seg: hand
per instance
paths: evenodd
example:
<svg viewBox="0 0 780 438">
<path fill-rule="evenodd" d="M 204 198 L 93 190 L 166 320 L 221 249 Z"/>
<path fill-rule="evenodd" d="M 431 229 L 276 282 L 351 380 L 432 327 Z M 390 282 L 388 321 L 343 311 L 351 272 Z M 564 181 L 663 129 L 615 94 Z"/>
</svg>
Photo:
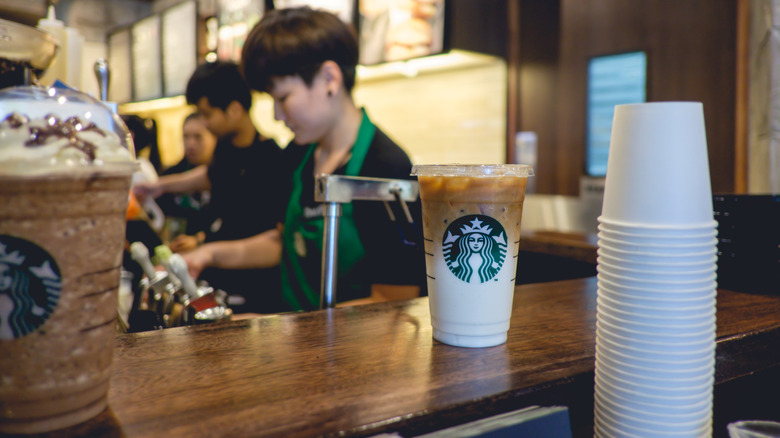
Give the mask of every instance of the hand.
<svg viewBox="0 0 780 438">
<path fill-rule="evenodd" d="M 186 253 L 182 254 L 182 257 L 187 264 L 189 273 L 193 279 L 197 279 L 202 271 L 213 264 L 213 256 L 210 245 L 206 244 Z"/>
<path fill-rule="evenodd" d="M 149 197 L 156 198 L 160 196 L 164 193 L 161 187 L 157 183 L 149 182 L 138 182 L 132 186 L 133 193 L 141 204 Z"/>
<path fill-rule="evenodd" d="M 168 244 L 169 248 L 175 253 L 182 253 L 194 250 L 201 243 L 196 236 L 186 235 L 183 234 L 178 236 L 172 241 Z"/>
</svg>

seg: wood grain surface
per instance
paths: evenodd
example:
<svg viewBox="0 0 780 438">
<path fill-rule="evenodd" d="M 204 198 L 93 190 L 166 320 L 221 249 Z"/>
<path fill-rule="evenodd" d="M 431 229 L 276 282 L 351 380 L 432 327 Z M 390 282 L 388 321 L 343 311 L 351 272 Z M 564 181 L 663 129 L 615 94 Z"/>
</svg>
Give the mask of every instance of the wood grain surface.
<svg viewBox="0 0 780 438">
<path fill-rule="evenodd" d="M 44 436 L 189 437 L 212 436 L 243 437 L 369 436 L 382 432 L 398 432 L 407 437 L 534 404 L 567 404 L 575 436 L 592 436 L 593 388 L 596 309 L 596 282 L 594 278 L 517 286 L 508 343 L 497 347 L 474 349 L 451 347 L 432 340 L 427 297 L 305 313 L 274 315 L 239 321 L 118 336 L 107 411 L 85 424 Z M 718 291 L 718 383 L 734 380 L 759 369 L 769 369 L 780 364 L 780 353 L 761 352 L 755 343 L 780 339 L 780 297 Z"/>
</svg>

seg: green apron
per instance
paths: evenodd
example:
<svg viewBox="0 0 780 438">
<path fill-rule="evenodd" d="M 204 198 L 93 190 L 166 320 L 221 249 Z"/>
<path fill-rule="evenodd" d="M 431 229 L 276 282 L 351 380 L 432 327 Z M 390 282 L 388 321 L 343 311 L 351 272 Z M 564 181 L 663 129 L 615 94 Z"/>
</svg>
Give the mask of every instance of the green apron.
<svg viewBox="0 0 780 438">
<path fill-rule="evenodd" d="M 292 189 L 286 213 L 283 234 L 283 249 L 281 265 L 282 273 L 282 287 L 283 297 L 294 310 L 309 310 L 318 308 L 320 301 L 320 290 L 319 276 L 315 285 L 309 284 L 302 263 L 302 257 L 317 257 L 320 276 L 321 266 L 324 220 L 322 216 L 308 219 L 304 219 L 300 200 L 303 189 L 302 174 L 305 165 L 311 157 L 317 144 L 311 144 L 301 163 L 293 173 Z M 359 237 L 353 217 L 352 203 L 344 203 L 342 207 L 342 214 L 339 220 L 338 243 L 337 247 L 338 257 L 338 265 L 337 278 L 342 278 L 364 257 L 365 252 Z M 363 110 L 363 116 L 356 140 L 351 151 L 352 155 L 346 166 L 345 176 L 358 176 L 375 133 L 376 128 Z M 301 248 L 303 241 L 316 242 L 317 253 L 301 254 Z M 337 282 L 338 289 L 350 287 Z M 315 190 L 312 186 L 308 190 Z"/>
</svg>

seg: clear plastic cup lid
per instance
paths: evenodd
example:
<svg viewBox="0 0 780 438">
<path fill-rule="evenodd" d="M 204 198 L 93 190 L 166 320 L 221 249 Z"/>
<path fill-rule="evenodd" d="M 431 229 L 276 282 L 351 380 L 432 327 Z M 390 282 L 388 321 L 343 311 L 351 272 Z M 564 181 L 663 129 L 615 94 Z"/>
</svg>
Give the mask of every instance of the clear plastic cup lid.
<svg viewBox="0 0 780 438">
<path fill-rule="evenodd" d="M 0 90 L 0 175 L 41 175 L 99 171 L 105 173 L 132 173 L 137 167 L 131 135 L 121 118 L 103 103 L 86 94 L 63 88 L 28 86 L 18 86 Z"/>
<path fill-rule="evenodd" d="M 529 165 L 519 164 L 476 164 L 472 165 L 466 164 L 420 164 L 412 166 L 411 176 L 451 176 L 474 177 L 496 177 L 500 176 L 513 177 L 527 177 L 534 176 L 533 168 Z"/>
</svg>

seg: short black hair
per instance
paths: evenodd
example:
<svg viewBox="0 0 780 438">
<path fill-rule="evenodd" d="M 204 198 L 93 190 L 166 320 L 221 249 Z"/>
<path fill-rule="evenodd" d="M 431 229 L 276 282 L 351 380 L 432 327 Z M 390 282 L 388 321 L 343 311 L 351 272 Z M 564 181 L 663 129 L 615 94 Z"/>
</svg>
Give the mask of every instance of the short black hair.
<svg viewBox="0 0 780 438">
<path fill-rule="evenodd" d="M 325 61 L 333 61 L 338 65 L 342 73 L 346 90 L 350 93 L 354 86 L 356 69 L 358 61 L 358 41 L 354 28 L 332 13 L 305 7 L 278 9 L 268 11 L 249 33 L 242 51 L 242 70 L 251 89 L 268 92 L 271 86 L 271 78 L 295 75 L 300 76 L 307 85 L 311 85 L 314 77 Z"/>
<path fill-rule="evenodd" d="M 232 62 L 221 61 L 210 63 L 204 63 L 198 66 L 190 78 L 186 90 L 186 99 L 189 104 L 196 104 L 202 97 L 206 97 L 210 106 L 225 110 L 231 102 L 238 101 L 248 112 L 251 107 L 252 99 L 251 91 L 243 77 L 237 64 Z"/>
<path fill-rule="evenodd" d="M 187 115 L 184 120 L 182 124 L 183 125 L 193 120 L 195 120 L 200 119 L 204 117 L 203 114 L 198 111 L 196 111 Z"/>
</svg>

